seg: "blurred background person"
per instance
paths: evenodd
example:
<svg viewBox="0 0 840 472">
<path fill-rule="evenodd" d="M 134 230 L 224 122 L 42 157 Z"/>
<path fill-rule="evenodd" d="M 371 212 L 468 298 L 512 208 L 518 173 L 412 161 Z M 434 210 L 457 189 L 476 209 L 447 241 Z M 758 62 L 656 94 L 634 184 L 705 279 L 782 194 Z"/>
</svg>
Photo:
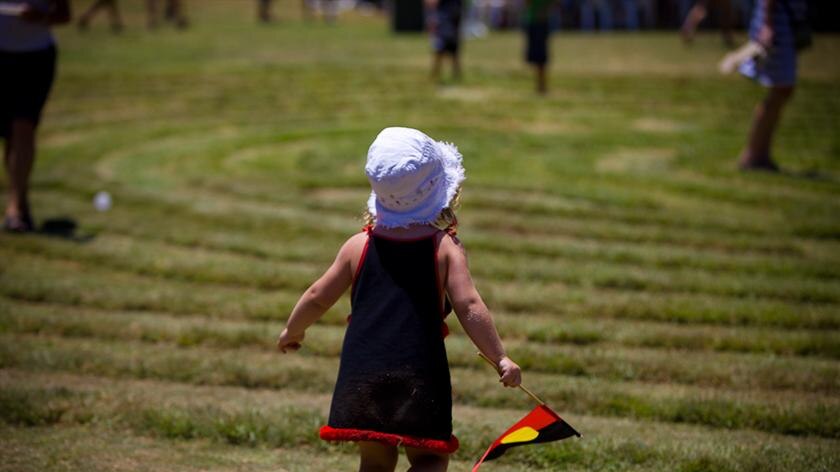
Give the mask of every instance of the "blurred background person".
<svg viewBox="0 0 840 472">
<path fill-rule="evenodd" d="M 56 59 L 56 48 L 51 26 L 69 22 L 71 18 L 69 0 L 6 0 L 6 5 L 21 5 L 20 14 L 0 14 L 0 132 L 5 140 L 4 161 L 9 186 L 3 224 L 5 230 L 15 232 L 27 232 L 35 229 L 29 202 L 29 178 L 33 167 L 36 150 L 36 133 L 40 118 L 54 79 Z"/>
<path fill-rule="evenodd" d="M 534 67 L 536 80 L 536 92 L 544 96 L 547 92 L 547 76 L 548 52 L 550 29 L 550 13 L 555 2 L 554 0 L 525 0 L 526 62 Z"/>
<path fill-rule="evenodd" d="M 461 36 L 461 24 L 464 7 L 464 0 L 426 0 L 425 4 L 426 8 L 427 26 L 432 37 L 433 57 L 431 75 L 433 80 L 440 81 L 442 64 L 444 57 L 449 57 L 452 67 L 452 77 L 457 80 L 461 78 L 460 50 Z"/>
<path fill-rule="evenodd" d="M 258 0 L 258 20 L 264 23 L 268 23 L 272 21 L 271 8 L 272 0 Z"/>
<path fill-rule="evenodd" d="M 580 10 L 581 28 L 587 31 L 594 31 L 596 28 L 596 18 L 601 30 L 608 31 L 612 29 L 613 25 L 613 17 L 612 6 L 609 0 L 581 0 Z"/>
<path fill-rule="evenodd" d="M 86 31 L 91 20 L 100 10 L 107 10 L 110 20 L 111 30 L 116 33 L 121 32 L 124 26 L 119 10 L 118 1 L 116 0 L 96 0 L 79 18 L 77 25 L 81 31 Z"/>
<path fill-rule="evenodd" d="M 717 14 L 717 17 L 723 40 L 727 47 L 734 47 L 735 43 L 732 30 L 732 7 L 731 0 L 697 0 L 686 15 L 681 30 L 681 34 L 683 39 L 687 44 L 692 42 L 700 23 L 708 16 L 708 8 L 711 3 Z"/>
<path fill-rule="evenodd" d="M 165 0 L 164 11 L 164 20 L 173 23 L 178 29 L 183 29 L 188 26 L 188 22 L 182 0 Z M 157 28 L 159 20 L 158 7 L 158 0 L 147 0 L 148 27 L 151 29 Z"/>
<path fill-rule="evenodd" d="M 768 51 L 767 57 L 752 59 L 741 65 L 740 72 L 768 89 L 766 96 L 755 109 L 746 147 L 740 158 L 739 167 L 744 170 L 762 170 L 775 172 L 779 169 L 771 154 L 772 142 L 782 111 L 793 94 L 796 83 L 797 67 L 797 33 L 793 27 L 797 19 L 807 19 L 807 0 L 757 0 L 750 25 L 750 39 L 759 43 Z"/>
</svg>

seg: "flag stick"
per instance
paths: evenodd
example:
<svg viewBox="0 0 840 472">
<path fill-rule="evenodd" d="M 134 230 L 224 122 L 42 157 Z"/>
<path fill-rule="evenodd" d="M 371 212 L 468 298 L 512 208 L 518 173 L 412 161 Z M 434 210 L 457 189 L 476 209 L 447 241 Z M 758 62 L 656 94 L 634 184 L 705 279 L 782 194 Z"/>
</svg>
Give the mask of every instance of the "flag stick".
<svg viewBox="0 0 840 472">
<path fill-rule="evenodd" d="M 535 401 L 540 405 L 545 405 L 545 402 L 541 399 L 535 394 L 521 384 L 517 386 L 520 389 L 531 397 Z M 478 352 L 478 355 L 488 363 L 501 375 L 501 373 L 497 365 L 487 356 L 483 352 Z"/>
</svg>

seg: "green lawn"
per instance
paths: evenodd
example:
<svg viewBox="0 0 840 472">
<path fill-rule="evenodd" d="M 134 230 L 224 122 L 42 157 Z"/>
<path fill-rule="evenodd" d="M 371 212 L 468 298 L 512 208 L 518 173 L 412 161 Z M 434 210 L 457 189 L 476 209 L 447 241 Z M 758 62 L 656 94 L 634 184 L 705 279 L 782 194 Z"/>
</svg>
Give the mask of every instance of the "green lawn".
<svg viewBox="0 0 840 472">
<path fill-rule="evenodd" d="M 271 346 L 300 292 L 327 267 L 342 241 L 359 229 L 368 190 L 363 168 L 367 147 L 380 129 L 393 125 L 413 126 L 460 146 L 467 171 L 459 233 L 470 253 L 473 273 L 511 353 L 525 370 L 524 380 L 584 435 L 582 439 L 513 450 L 482 471 L 832 471 L 840 469 L 840 100 L 840 36 L 821 36 L 801 59 L 800 86 L 780 125 L 775 157 L 785 170 L 781 176 L 738 172 L 734 165 L 762 90 L 742 78 L 719 76 L 715 64 L 725 52 L 716 34 L 703 35 L 688 49 L 672 33 L 554 35 L 550 95 L 539 99 L 522 59 L 519 33 L 499 33 L 465 43 L 465 80 L 437 86 L 428 80 L 429 46 L 426 36 L 393 36 L 383 18 L 350 12 L 335 26 L 300 20 L 297 0 L 274 2 L 281 21 L 269 26 L 255 24 L 255 4 L 242 0 L 190 1 L 191 29 L 146 31 L 140 1 L 123 2 L 129 28 L 115 37 L 100 19 L 87 33 L 61 29 L 59 74 L 43 122 L 32 193 L 36 219 L 73 218 L 80 224 L 75 238 L 0 235 L 0 470 L 354 471 L 355 449 L 319 442 L 316 428 L 325 421 L 349 302 L 343 300 L 311 329 L 300 355 L 280 357 Z M 501 388 L 453 319 L 448 342 L 455 402 L 455 431 L 462 443 L 450 470 L 467 470 L 488 444 L 532 406 L 523 393 Z M 114 208 L 99 214 L 90 201 L 102 189 L 113 194 Z"/>
</svg>

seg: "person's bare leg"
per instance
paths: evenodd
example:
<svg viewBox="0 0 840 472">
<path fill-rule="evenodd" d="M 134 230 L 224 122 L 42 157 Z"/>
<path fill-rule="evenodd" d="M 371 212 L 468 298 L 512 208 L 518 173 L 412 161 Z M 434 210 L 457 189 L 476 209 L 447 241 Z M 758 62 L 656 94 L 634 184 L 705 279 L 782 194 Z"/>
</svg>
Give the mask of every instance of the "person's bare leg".
<svg viewBox="0 0 840 472">
<path fill-rule="evenodd" d="M 685 19 L 681 29 L 681 34 L 684 42 L 689 43 L 693 41 L 696 31 L 699 25 L 705 18 L 707 14 L 707 0 L 698 0 L 690 10 Z"/>
<path fill-rule="evenodd" d="M 376 442 L 364 441 L 360 441 L 358 444 L 360 456 L 360 463 L 359 472 L 393 472 L 396 468 L 398 457 L 398 451 L 396 447 Z"/>
<path fill-rule="evenodd" d="M 29 181 L 34 162 L 35 150 L 35 125 L 31 120 L 17 119 L 12 122 L 10 135 L 6 145 L 5 161 L 9 184 L 5 214 L 6 219 L 10 224 L 10 229 L 17 230 L 30 230 L 30 212 L 28 199 Z"/>
<path fill-rule="evenodd" d="M 777 166 L 772 159 L 771 150 L 772 142 L 783 108 L 794 92 L 794 86 L 771 87 L 766 97 L 756 106 L 746 148 L 741 155 L 739 166 L 744 169 L 756 169 L 777 170 Z"/>
<path fill-rule="evenodd" d="M 410 465 L 408 472 L 446 472 L 448 467 L 449 459 L 449 455 L 435 453 L 420 449 L 405 447 L 406 455 L 409 461 Z"/>
</svg>

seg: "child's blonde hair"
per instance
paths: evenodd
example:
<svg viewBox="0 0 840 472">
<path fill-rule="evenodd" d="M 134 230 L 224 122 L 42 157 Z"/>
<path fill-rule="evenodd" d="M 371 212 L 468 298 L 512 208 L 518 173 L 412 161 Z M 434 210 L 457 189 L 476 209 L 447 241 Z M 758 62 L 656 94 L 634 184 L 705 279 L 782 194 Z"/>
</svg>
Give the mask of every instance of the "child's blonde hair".
<svg viewBox="0 0 840 472">
<path fill-rule="evenodd" d="M 457 231 L 458 222 L 455 213 L 460 206 L 461 194 L 461 187 L 459 186 L 456 191 L 448 206 L 442 209 L 435 220 L 430 224 L 441 230 L 453 233 Z M 365 226 L 373 226 L 377 223 L 375 216 L 371 214 L 369 210 L 365 209 L 362 215 L 363 222 Z"/>
</svg>

